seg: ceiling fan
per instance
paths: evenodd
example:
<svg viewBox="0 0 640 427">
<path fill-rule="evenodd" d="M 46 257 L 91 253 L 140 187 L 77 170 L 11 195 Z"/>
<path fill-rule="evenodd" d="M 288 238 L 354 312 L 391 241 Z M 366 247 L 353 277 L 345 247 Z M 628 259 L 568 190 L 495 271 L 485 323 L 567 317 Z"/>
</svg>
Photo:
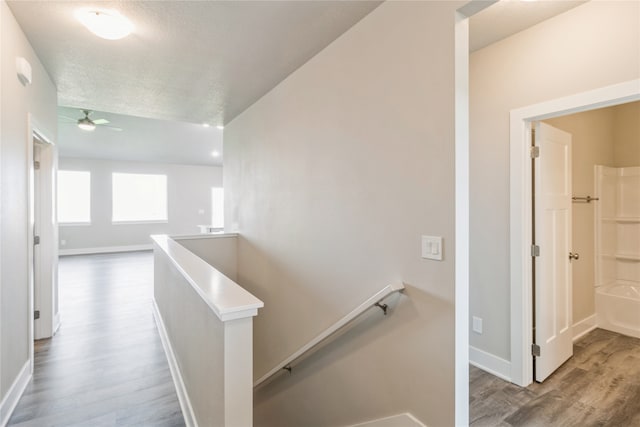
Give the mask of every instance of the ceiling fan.
<svg viewBox="0 0 640 427">
<path fill-rule="evenodd" d="M 77 119 L 72 118 L 64 116 L 58 116 L 66 123 L 70 124 L 74 123 L 81 129 L 85 131 L 94 131 L 97 125 L 99 126 L 116 131 L 122 131 L 122 128 L 111 126 L 107 126 L 110 122 L 105 119 L 97 119 L 93 120 L 88 116 L 93 112 L 89 110 L 84 109 L 80 111 L 84 114 L 84 117 Z"/>
</svg>

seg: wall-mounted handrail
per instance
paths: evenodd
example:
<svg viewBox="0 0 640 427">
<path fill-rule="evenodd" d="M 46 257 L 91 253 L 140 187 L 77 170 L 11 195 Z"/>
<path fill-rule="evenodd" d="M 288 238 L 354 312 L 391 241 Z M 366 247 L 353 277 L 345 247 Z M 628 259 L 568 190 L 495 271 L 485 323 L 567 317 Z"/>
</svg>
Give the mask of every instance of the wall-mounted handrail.
<svg viewBox="0 0 640 427">
<path fill-rule="evenodd" d="M 310 352 L 329 337 L 338 331 L 372 307 L 378 307 L 383 310 L 386 316 L 387 310 L 387 305 L 380 302 L 391 294 L 404 290 L 404 283 L 388 285 L 365 301 L 345 316 L 332 325 L 307 343 L 298 350 L 275 366 L 264 375 L 254 382 L 254 387 L 258 386 L 266 381 L 276 374 L 285 370 L 291 372 L 291 364 L 304 355 Z"/>
</svg>

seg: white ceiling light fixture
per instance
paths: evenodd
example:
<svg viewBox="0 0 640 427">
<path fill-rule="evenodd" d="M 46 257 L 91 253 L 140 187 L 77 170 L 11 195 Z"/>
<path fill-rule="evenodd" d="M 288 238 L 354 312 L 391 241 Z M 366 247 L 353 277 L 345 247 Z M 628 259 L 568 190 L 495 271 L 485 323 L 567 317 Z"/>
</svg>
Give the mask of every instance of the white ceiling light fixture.
<svg viewBox="0 0 640 427">
<path fill-rule="evenodd" d="M 216 158 L 220 156 L 220 152 L 216 150 L 215 150 L 211 152 L 212 157 L 216 157 Z"/>
<path fill-rule="evenodd" d="M 85 117 L 78 119 L 77 124 L 80 129 L 86 131 L 94 131 L 96 127 L 96 124 L 88 117 L 90 113 L 88 110 L 83 110 Z"/>
<path fill-rule="evenodd" d="M 202 126 L 206 128 L 208 128 L 211 126 L 207 123 L 203 123 Z"/>
<path fill-rule="evenodd" d="M 133 30 L 133 24 L 125 17 L 116 11 L 108 10 L 101 10 L 81 9 L 76 12 L 76 17 L 89 31 L 102 38 L 109 40 L 117 40 L 128 36 Z"/>
</svg>

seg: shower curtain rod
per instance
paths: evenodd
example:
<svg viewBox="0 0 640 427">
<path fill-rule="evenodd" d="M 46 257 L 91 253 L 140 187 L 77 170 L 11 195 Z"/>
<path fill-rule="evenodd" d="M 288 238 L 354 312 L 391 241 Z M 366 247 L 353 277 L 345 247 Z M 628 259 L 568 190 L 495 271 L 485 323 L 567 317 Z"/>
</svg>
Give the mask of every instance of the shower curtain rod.
<svg viewBox="0 0 640 427">
<path fill-rule="evenodd" d="M 578 202 L 590 203 L 592 201 L 597 201 L 600 199 L 598 198 L 594 198 L 590 196 L 582 197 L 573 196 L 572 199 L 573 201 Z"/>
</svg>

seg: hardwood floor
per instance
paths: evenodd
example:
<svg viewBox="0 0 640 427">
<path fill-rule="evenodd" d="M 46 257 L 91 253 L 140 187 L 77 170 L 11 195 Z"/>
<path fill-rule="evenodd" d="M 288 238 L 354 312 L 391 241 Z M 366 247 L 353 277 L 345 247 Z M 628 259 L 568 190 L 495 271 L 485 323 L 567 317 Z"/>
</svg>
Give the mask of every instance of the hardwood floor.
<svg viewBox="0 0 640 427">
<path fill-rule="evenodd" d="M 34 376 L 7 425 L 48 427 L 61 426 L 185 426 L 166 359 L 153 317 L 151 301 L 153 289 L 153 254 L 149 252 L 65 257 L 60 259 L 59 270 L 61 327 L 55 338 L 36 342 Z"/>
<path fill-rule="evenodd" d="M 524 389 L 502 380 L 474 367 L 470 367 L 470 426 L 581 426 L 640 427 L 640 340 L 600 329 L 596 329 L 574 344 L 574 356 L 541 384 L 535 383 Z"/>
</svg>

